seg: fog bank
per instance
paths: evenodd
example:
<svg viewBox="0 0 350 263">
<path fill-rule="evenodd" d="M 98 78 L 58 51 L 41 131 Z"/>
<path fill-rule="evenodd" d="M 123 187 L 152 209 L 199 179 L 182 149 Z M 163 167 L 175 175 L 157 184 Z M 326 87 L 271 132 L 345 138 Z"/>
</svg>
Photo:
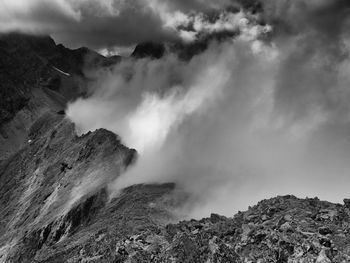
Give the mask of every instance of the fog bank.
<svg viewBox="0 0 350 263">
<path fill-rule="evenodd" d="M 111 69 L 95 72 L 97 80 L 91 88 L 92 96 L 86 99 L 80 99 L 68 106 L 67 114 L 77 125 L 79 133 L 102 127 L 117 133 L 127 146 L 135 148 L 139 153 L 139 160 L 118 179 L 110 184 L 110 190 L 116 194 L 121 188 L 138 183 L 176 182 L 180 188 L 191 194 L 191 198 L 183 209 L 184 213 L 192 217 L 206 216 L 212 212 L 230 215 L 262 199 L 281 194 L 292 194 L 302 197 L 317 197 L 337 202 L 348 196 L 350 143 L 349 103 L 350 85 L 349 35 L 345 27 L 349 24 L 348 13 L 337 13 L 333 10 L 348 10 L 346 2 L 341 5 L 323 0 L 323 5 L 299 0 L 292 4 L 288 1 L 281 1 L 277 4 L 267 0 L 265 12 L 261 15 L 270 23 L 266 25 L 257 22 L 261 17 L 237 13 L 237 19 L 229 20 L 233 27 L 239 29 L 239 36 L 220 42 L 213 41 L 208 49 L 187 62 L 179 60 L 175 55 L 170 53 L 158 60 L 145 59 L 124 61 Z M 320 17 L 336 22 L 325 28 Z M 290 19 L 294 16 L 301 19 L 295 22 Z"/>
</svg>

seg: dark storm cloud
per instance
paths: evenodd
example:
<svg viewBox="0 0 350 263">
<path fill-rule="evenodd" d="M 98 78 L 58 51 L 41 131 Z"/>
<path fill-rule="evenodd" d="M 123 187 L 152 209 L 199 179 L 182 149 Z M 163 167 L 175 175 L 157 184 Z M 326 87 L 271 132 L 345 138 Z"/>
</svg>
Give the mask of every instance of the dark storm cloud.
<svg viewBox="0 0 350 263">
<path fill-rule="evenodd" d="M 70 6 L 61 1 L 46 1 L 42 0 L 26 1 L 18 1 L 0 1 L 0 31 L 3 32 L 14 30 L 20 30 L 32 32 L 44 32 L 55 28 L 60 25 L 73 22 L 79 20 L 79 14 L 73 10 Z"/>
<path fill-rule="evenodd" d="M 114 47 L 115 46 L 127 46 L 146 41 L 169 41 L 179 39 L 179 36 L 175 29 L 165 25 L 177 12 L 198 12 L 222 7 L 226 5 L 227 0 L 217 1 L 213 4 L 212 1 L 190 0 L 163 1 L 157 0 L 152 0 L 148 1 L 136 0 L 129 1 L 119 0 L 93 1 L 94 0 L 54 0 L 50 1 L 40 0 L 5 0 L 0 2 L 0 32 L 6 32 L 16 30 L 25 32 L 51 34 L 58 41 L 72 47 L 86 46 L 97 49 Z"/>
<path fill-rule="evenodd" d="M 195 11 L 200 11 L 204 12 L 209 10 L 218 9 L 222 9 L 229 5 L 234 1 L 226 0 L 219 0 L 215 1 L 207 0 L 175 0 L 177 1 L 169 0 L 165 0 L 161 1 L 161 0 L 159 2 L 167 5 L 170 9 L 175 10 L 179 10 L 184 12 Z"/>
<path fill-rule="evenodd" d="M 63 29 L 53 33 L 53 37 L 59 41 L 75 46 L 87 46 L 95 48 L 100 48 L 118 46 L 126 46 L 147 41 L 168 41 L 177 39 L 176 33 L 169 29 L 163 28 L 161 19 L 151 12 L 140 13 L 136 8 L 122 11 L 118 16 L 104 17 L 83 16 L 81 21 L 69 24 Z"/>
<path fill-rule="evenodd" d="M 174 38 L 174 32 L 163 27 L 163 22 L 158 14 L 150 7 L 139 1 L 125 2 L 127 1 L 112 1 L 98 2 L 87 0 L 76 1 L 64 0 L 45 1 L 43 0 L 19 1 L 8 0 L 0 2 L 0 31 L 4 32 L 14 30 L 36 33 L 44 33 L 51 34 L 57 41 L 62 42 L 70 46 L 80 46 L 85 45 L 94 48 L 100 48 L 108 46 L 121 45 L 128 45 L 143 41 L 156 40 L 162 41 Z"/>
</svg>

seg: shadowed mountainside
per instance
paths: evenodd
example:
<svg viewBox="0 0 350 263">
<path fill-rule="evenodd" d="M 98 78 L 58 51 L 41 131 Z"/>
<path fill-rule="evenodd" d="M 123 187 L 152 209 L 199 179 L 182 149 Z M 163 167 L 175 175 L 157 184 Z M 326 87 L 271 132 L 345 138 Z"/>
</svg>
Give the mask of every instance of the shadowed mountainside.
<svg viewBox="0 0 350 263">
<path fill-rule="evenodd" d="M 22 144 L 26 141 L 29 128 L 36 119 L 44 113 L 48 111 L 58 112 L 64 110 L 67 102 L 85 94 L 88 80 L 84 75 L 84 71 L 101 66 L 107 66 L 119 61 L 115 58 L 106 58 L 95 52 L 86 48 L 81 48 L 74 50 L 69 49 L 60 44 L 56 45 L 52 38 L 45 36 L 34 36 L 15 33 L 0 35 L 0 139 L 0 160 L 3 159 L 20 148 Z"/>
</svg>

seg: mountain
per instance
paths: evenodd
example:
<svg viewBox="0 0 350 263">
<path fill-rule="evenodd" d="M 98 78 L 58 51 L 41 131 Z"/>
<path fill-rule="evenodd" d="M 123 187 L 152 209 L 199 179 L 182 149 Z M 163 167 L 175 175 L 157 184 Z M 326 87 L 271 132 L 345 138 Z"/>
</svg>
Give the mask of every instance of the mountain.
<svg viewBox="0 0 350 263">
<path fill-rule="evenodd" d="M 65 116 L 64 110 L 68 102 L 85 95 L 90 79 L 83 72 L 100 67 L 106 67 L 119 62 L 121 58 L 117 56 L 106 58 L 86 48 L 71 50 L 56 44 L 50 37 L 25 35 L 14 33 L 0 36 L 0 100 L 1 121 L 0 126 L 0 197 L 0 262 L 59 262 L 78 251 L 89 242 L 89 238 L 104 232 L 118 236 L 130 234 L 136 229 L 151 229 L 175 219 L 168 210 L 169 206 L 160 204 L 167 201 L 175 186 L 171 184 L 146 186 L 140 185 L 125 189 L 118 197 L 111 200 L 107 185 L 138 158 L 136 151 L 125 147 L 117 135 L 102 129 L 79 136 L 76 135 L 74 125 Z M 158 204 L 151 208 L 150 203 Z"/>
<path fill-rule="evenodd" d="M 124 190 L 118 198 L 110 200 L 106 186 L 111 181 L 117 177 L 121 171 L 131 164 L 136 157 L 136 152 L 122 145 L 119 138 L 115 134 L 103 129 L 78 137 L 75 133 L 74 125 L 61 115 L 54 113 L 45 113 L 33 124 L 29 132 L 30 143 L 8 159 L 2 162 L 0 168 L 0 261 L 5 262 L 63 262 L 80 251 L 82 247 L 87 245 L 93 237 L 108 233 L 116 238 L 121 235 L 131 234 L 134 230 L 143 228 L 150 229 L 157 226 L 157 222 L 168 221 L 171 217 L 170 213 L 158 206 L 153 208 L 149 206 L 149 202 L 161 202 L 160 197 L 173 191 L 174 185 L 146 186 L 136 186 Z"/>
<path fill-rule="evenodd" d="M 2 146 L 0 149 L 0 160 L 5 158 L 20 148 L 27 139 L 27 132 L 32 124 L 39 116 L 48 111 L 59 112 L 64 110 L 67 102 L 73 100 L 82 95 L 86 92 L 86 84 L 88 80 L 84 74 L 84 70 L 117 62 L 119 58 L 108 59 L 93 51 L 86 48 L 81 48 L 74 50 L 69 49 L 60 44 L 56 45 L 52 38 L 48 36 L 39 36 L 25 35 L 17 33 L 0 35 L 0 102 L 0 143 Z"/>
<path fill-rule="evenodd" d="M 161 58 L 165 53 L 165 45 L 160 43 L 145 42 L 145 43 L 138 44 L 135 48 L 131 56 L 138 59 L 147 57 L 157 59 Z"/>
<path fill-rule="evenodd" d="M 237 32 L 233 33 L 227 32 L 219 32 L 221 33 L 216 33 L 209 36 L 204 36 L 193 42 L 189 43 L 180 42 L 164 43 L 146 42 L 138 44 L 131 55 L 132 58 L 141 59 L 141 58 L 158 59 L 162 58 L 165 54 L 170 53 L 175 54 L 180 60 L 187 61 L 191 60 L 195 56 L 203 52 L 208 49 L 209 45 L 212 41 L 222 41 L 226 39 L 231 38 L 237 35 Z"/>
<path fill-rule="evenodd" d="M 215 41 L 220 42 L 238 36 L 240 32 L 228 32 L 224 31 L 222 32 L 218 32 L 207 35 L 205 34 L 197 36 L 199 38 L 192 42 L 185 42 L 181 41 L 164 43 L 148 42 L 141 43 L 136 46 L 130 57 L 138 59 L 144 58 L 155 59 L 159 59 L 163 57 L 167 53 L 175 54 L 180 60 L 187 61 L 191 60 L 195 56 L 207 50 L 210 44 Z"/>
<path fill-rule="evenodd" d="M 344 205 L 331 203 L 313 198 L 300 199 L 293 196 L 282 196 L 262 201 L 245 211 L 229 217 L 212 214 L 209 218 L 182 221 L 174 212 L 185 202 L 188 196 L 173 184 L 134 185 L 115 193 L 115 189 L 111 189 L 112 182 L 137 160 L 137 152 L 125 146 L 117 135 L 105 129 L 101 129 L 78 136 L 75 131 L 75 126 L 65 116 L 64 110 L 68 102 L 86 94 L 89 77 L 84 73 L 90 69 L 109 66 L 119 62 L 121 57 L 106 58 L 87 48 L 71 50 L 55 43 L 50 37 L 14 34 L 0 36 L 0 247 L 0 262 L 145 262 L 277 262 L 281 263 L 300 262 L 350 262 L 350 200 L 344 199 Z M 132 59 L 147 57 L 158 58 L 166 51 L 161 44 L 141 44 L 136 48 Z"/>
</svg>

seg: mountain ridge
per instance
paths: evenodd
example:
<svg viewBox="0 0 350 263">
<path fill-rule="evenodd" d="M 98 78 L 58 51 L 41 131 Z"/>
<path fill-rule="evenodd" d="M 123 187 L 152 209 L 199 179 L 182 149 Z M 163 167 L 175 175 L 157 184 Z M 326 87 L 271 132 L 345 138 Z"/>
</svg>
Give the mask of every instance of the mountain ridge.
<svg viewBox="0 0 350 263">
<path fill-rule="evenodd" d="M 57 45 L 51 37 L 47 36 L 41 36 L 27 35 L 18 33 L 0 34 L 0 80 L 1 84 L 0 95 L 0 142 L 3 146 L 0 150 L 0 160 L 3 159 L 20 148 L 26 140 L 28 131 L 33 122 L 44 113 L 48 111 L 58 112 L 64 111 L 67 103 L 85 94 L 88 80 L 84 74 L 84 70 L 111 64 L 112 61 L 93 51 L 86 48 L 81 48 L 73 50 L 66 48 L 61 44 Z M 118 61 L 113 57 L 113 63 Z"/>
<path fill-rule="evenodd" d="M 119 61 L 119 57 L 107 59 L 84 48 L 72 51 L 54 43 L 49 37 L 22 36 L 15 34 L 0 38 L 0 61 L 0 91 L 1 110 L 0 141 L 0 263 L 15 262 L 203 262 L 276 262 L 282 263 L 301 262 L 325 263 L 350 261 L 350 200 L 345 198 L 344 205 L 331 203 L 314 198 L 301 199 L 290 195 L 277 197 L 261 201 L 246 211 L 227 217 L 215 214 L 199 220 L 188 219 L 180 210 L 190 196 L 172 183 L 134 185 L 121 190 L 119 194 L 112 198 L 110 185 L 137 160 L 137 151 L 126 147 L 119 136 L 105 129 L 101 129 L 78 136 L 74 124 L 66 118 L 64 111 L 68 101 L 84 95 L 86 81 L 83 66 L 98 67 L 110 66 Z M 165 50 L 159 46 L 139 44 L 132 59 L 148 57 L 159 59 Z"/>
</svg>

